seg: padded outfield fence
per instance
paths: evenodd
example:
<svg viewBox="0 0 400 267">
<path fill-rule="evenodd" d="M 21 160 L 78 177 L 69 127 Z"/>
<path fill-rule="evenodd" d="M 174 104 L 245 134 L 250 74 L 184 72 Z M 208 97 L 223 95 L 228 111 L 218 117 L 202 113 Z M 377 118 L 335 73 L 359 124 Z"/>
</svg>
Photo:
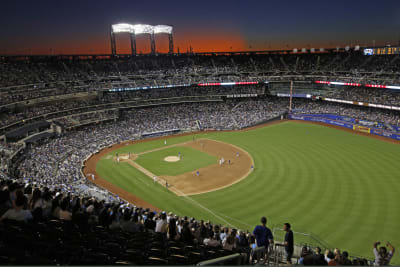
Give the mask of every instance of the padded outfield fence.
<svg viewBox="0 0 400 267">
<path fill-rule="evenodd" d="M 294 114 L 290 114 L 288 119 L 298 120 L 318 122 L 324 123 L 358 131 L 375 135 L 389 138 L 397 140 L 400 140 L 400 133 L 393 132 L 383 129 L 376 127 L 385 127 L 381 123 L 365 121 L 361 120 L 357 120 L 353 118 L 336 115 L 330 114 L 300 114 L 298 115 Z M 400 128 L 397 126 L 393 126 L 389 126 L 395 131 L 400 131 Z"/>
</svg>

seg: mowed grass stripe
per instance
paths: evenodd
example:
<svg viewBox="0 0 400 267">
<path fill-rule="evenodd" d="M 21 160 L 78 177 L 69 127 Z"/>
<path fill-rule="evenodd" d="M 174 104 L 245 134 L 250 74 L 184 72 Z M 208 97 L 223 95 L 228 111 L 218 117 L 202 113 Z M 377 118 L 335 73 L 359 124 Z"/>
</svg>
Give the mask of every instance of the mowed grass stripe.
<svg viewBox="0 0 400 267">
<path fill-rule="evenodd" d="M 400 200 L 400 179 L 398 173 L 398 160 L 400 156 L 400 146 L 326 127 L 315 125 L 288 122 L 245 132 L 210 133 L 198 136 L 219 140 L 239 146 L 249 152 L 254 158 L 256 167 L 252 175 L 229 188 L 191 197 L 196 201 L 219 214 L 224 214 L 235 219 L 232 223 L 239 227 L 258 224 L 260 217 L 266 215 L 270 225 L 279 225 L 290 220 L 294 230 L 298 230 L 316 233 L 319 237 L 335 246 L 360 255 L 371 256 L 371 244 L 377 240 L 388 240 L 399 244 L 398 223 L 400 217 L 397 206 Z M 181 215 L 194 215 L 198 218 L 207 219 L 224 224 L 224 222 L 192 203 L 174 195 L 161 187 L 161 192 L 153 192 L 149 189 L 137 190 L 138 196 L 165 210 L 171 210 Z M 391 262 L 399 263 L 396 254 Z M 300 175 L 304 184 L 297 184 Z M 289 198 L 289 202 L 281 202 L 284 198 Z"/>
</svg>

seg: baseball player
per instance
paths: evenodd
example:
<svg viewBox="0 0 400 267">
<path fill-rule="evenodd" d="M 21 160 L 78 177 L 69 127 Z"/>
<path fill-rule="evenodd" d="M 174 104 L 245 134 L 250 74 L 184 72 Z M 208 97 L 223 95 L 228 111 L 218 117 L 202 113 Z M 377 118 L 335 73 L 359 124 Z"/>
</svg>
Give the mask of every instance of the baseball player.
<svg viewBox="0 0 400 267">
<path fill-rule="evenodd" d="M 153 177 L 154 185 L 157 181 L 157 177 L 155 176 L 154 176 Z"/>
<path fill-rule="evenodd" d="M 165 138 L 164 144 L 166 145 L 167 144 L 167 140 Z"/>
<path fill-rule="evenodd" d="M 180 160 L 181 158 L 181 152 L 178 152 L 178 156 Z"/>
<path fill-rule="evenodd" d="M 200 173 L 199 172 L 198 170 L 196 173 L 196 174 L 198 177 Z"/>
<path fill-rule="evenodd" d="M 237 151 L 236 156 L 239 157 L 239 152 L 238 153 Z"/>
</svg>

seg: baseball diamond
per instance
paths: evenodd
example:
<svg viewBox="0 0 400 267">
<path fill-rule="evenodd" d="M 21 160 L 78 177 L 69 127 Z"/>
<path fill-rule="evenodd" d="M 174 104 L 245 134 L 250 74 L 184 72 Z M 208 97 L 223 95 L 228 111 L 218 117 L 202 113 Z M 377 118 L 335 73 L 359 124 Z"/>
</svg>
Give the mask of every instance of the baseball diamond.
<svg viewBox="0 0 400 267">
<path fill-rule="evenodd" d="M 382 192 L 396 184 L 395 180 L 387 180 L 386 185 L 373 178 L 383 171 L 379 167 L 381 163 L 400 156 L 398 146 L 377 140 L 383 138 L 353 131 L 339 130 L 334 127 L 321 126 L 314 123 L 282 122 L 258 127 L 243 131 L 213 132 L 197 134 L 195 143 L 190 135 L 180 135 L 167 137 L 170 146 L 165 148 L 163 142 L 165 137 L 129 142 L 129 146 L 118 144 L 92 156 L 86 163 L 84 173 L 96 172 L 95 182 L 106 188 L 111 184 L 110 190 L 128 200 L 133 199 L 138 205 L 172 211 L 177 214 L 186 214 L 223 223 L 227 217 L 235 227 L 246 229 L 255 222 L 263 210 L 267 209 L 272 224 L 279 223 L 281 219 L 289 217 L 301 229 L 307 230 L 307 224 L 317 216 L 324 214 L 327 203 L 337 203 L 329 208 L 332 214 L 339 214 L 343 206 L 350 208 L 360 216 L 352 218 L 354 226 L 359 221 L 369 219 L 368 204 L 381 194 L 373 194 L 371 190 Z M 160 151 L 171 148 L 191 147 L 226 159 L 224 165 L 214 164 L 200 170 L 200 176 L 196 176 L 195 171 L 173 176 L 160 174 L 157 186 L 150 182 L 154 174 L 145 168 L 139 171 L 135 168 L 107 159 L 107 155 L 113 154 L 117 151 L 135 150 L 137 144 L 138 150 L 146 154 L 145 144 L 150 146 L 150 151 Z M 333 225 L 343 223 L 349 219 L 336 216 L 313 229 L 315 234 L 328 236 L 326 241 L 356 252 L 362 255 L 364 246 L 340 238 L 355 231 L 353 227 L 348 226 L 340 235 L 331 236 L 326 233 Z M 373 229 L 362 226 L 362 231 L 368 231 L 369 235 L 387 235 L 387 239 L 396 233 L 396 228 Z M 352 188 L 357 188 L 369 196 L 369 200 L 348 191 Z M 384 217 L 394 221 L 397 215 L 383 208 Z M 395 165 L 385 164 L 385 173 L 391 172 L 396 173 Z M 312 207 L 312 216 L 300 216 L 307 207 Z M 245 196 L 252 191 L 252 202 L 247 202 Z M 384 222 L 375 216 L 371 223 L 375 224 Z M 285 184 L 291 184 L 295 191 L 288 191 Z M 150 163 L 148 168 L 154 171 L 158 168 Z M 348 158 L 358 158 L 357 163 L 348 161 Z M 164 181 L 168 181 L 171 186 L 165 189 Z M 259 195 L 254 188 L 263 188 Z M 383 153 L 388 156 L 383 158 L 376 155 Z M 232 161 L 231 165 L 226 165 L 229 157 Z M 236 157 L 236 151 L 240 151 L 240 157 Z M 327 186 L 336 189 L 327 191 Z M 135 163 L 140 157 L 128 163 Z M 259 205 L 251 205 L 255 200 Z M 131 173 L 128 177 L 122 173 Z M 391 203 L 385 203 L 388 209 Z M 255 167 L 251 173 L 252 163 Z M 368 159 L 374 157 L 374 162 Z M 229 169 L 235 170 L 230 174 Z M 345 183 L 349 187 L 342 187 Z"/>
</svg>

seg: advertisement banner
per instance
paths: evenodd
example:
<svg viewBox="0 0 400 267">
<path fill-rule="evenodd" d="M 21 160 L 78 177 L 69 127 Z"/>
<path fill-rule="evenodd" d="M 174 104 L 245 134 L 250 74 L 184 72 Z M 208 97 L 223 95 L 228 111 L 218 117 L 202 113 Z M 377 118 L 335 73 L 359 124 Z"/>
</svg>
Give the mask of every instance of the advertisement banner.
<svg viewBox="0 0 400 267">
<path fill-rule="evenodd" d="M 359 125 L 353 125 L 353 130 L 356 131 L 367 133 L 371 133 L 370 132 L 371 129 L 367 127 Z"/>
<path fill-rule="evenodd" d="M 353 123 L 337 121 L 320 117 L 318 116 L 309 116 L 308 114 L 306 115 L 290 115 L 289 118 L 299 120 L 312 121 L 317 122 L 328 123 L 326 124 L 334 125 L 350 129 L 353 129 Z"/>
<path fill-rule="evenodd" d="M 389 132 L 382 129 L 373 129 L 375 128 L 371 129 L 371 134 L 372 134 L 385 137 L 390 138 L 397 140 L 399 140 L 400 142 L 400 134 Z"/>
</svg>

